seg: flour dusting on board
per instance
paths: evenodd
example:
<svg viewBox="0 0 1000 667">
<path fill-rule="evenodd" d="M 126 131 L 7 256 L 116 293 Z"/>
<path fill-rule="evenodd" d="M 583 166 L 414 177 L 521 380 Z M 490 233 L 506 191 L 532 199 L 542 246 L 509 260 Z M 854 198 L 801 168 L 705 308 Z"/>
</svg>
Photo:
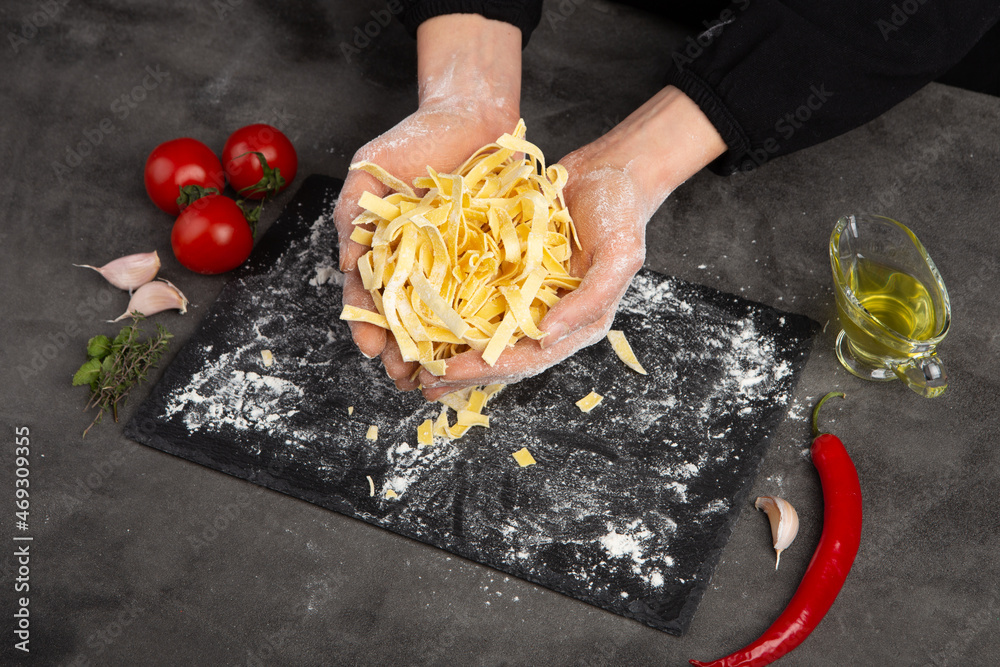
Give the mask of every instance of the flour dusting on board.
<svg viewBox="0 0 1000 667">
<path fill-rule="evenodd" d="M 253 318 L 248 320 L 248 341 L 231 351 L 212 356 L 214 345 L 207 345 L 201 350 L 205 366 L 193 375 L 186 386 L 171 393 L 167 400 L 164 416 L 169 417 L 180 413 L 189 433 L 203 430 L 218 431 L 227 427 L 241 431 L 256 431 L 274 435 L 285 431 L 290 417 L 298 413 L 305 391 L 292 380 L 281 377 L 286 373 L 293 377 L 302 359 L 281 359 L 281 352 L 288 327 L 288 314 L 281 311 L 282 302 L 293 296 L 293 285 L 265 290 L 253 297 Z M 327 284 L 342 285 L 343 277 L 328 258 L 317 263 L 308 284 L 317 287 Z M 322 243 L 324 228 L 333 225 L 332 216 L 322 216 L 312 224 L 309 245 Z M 262 350 L 274 350 L 279 356 L 276 365 L 266 367 L 261 354 Z M 312 433 L 297 432 L 298 438 L 310 438 Z M 259 369 L 251 371 L 236 370 L 248 365 Z M 300 250 L 299 259 L 310 252 L 307 248 Z"/>
<path fill-rule="evenodd" d="M 635 277 L 614 319 L 649 375 L 636 374 L 619 360 L 605 339 L 542 374 L 508 387 L 489 403 L 490 429 L 475 428 L 460 440 L 417 446 L 417 426 L 438 416 L 440 404 L 427 404 L 417 392 L 398 393 L 379 361 L 361 356 L 339 316 L 343 277 L 337 269 L 331 195 L 307 217 L 291 205 L 256 248 L 249 268 L 228 284 L 196 334 L 167 369 L 147 408 L 176 453 L 436 546 L 675 634 L 684 630 L 757 469 L 768 433 L 787 410 L 796 372 L 804 359 L 810 332 L 807 320 L 644 270 Z M 574 404 L 593 390 L 604 399 L 587 414 Z M 521 468 L 511 454 L 526 447 L 537 463 Z M 262 350 L 273 353 L 273 364 L 264 366 Z M 374 425 L 378 437 L 365 437 Z"/>
<path fill-rule="evenodd" d="M 732 515 L 734 496 L 714 487 L 705 487 L 705 480 L 755 465 L 748 450 L 733 445 L 757 430 L 765 412 L 788 403 L 795 364 L 777 347 L 773 335 L 760 330 L 761 320 L 752 313 L 707 312 L 705 304 L 692 303 L 676 282 L 645 272 L 636 277 L 615 322 L 628 322 L 629 340 L 651 377 L 637 375 L 617 361 L 606 341 L 562 363 L 558 384 L 536 378 L 508 388 L 506 392 L 531 394 L 532 400 L 517 401 L 517 410 L 491 410 L 492 429 L 483 434 L 487 445 L 511 451 L 526 445 L 536 459 L 545 479 L 528 481 L 539 471 L 522 473 L 525 485 L 538 484 L 538 495 L 548 501 L 540 508 L 529 503 L 513 511 L 496 502 L 494 489 L 475 495 L 482 505 L 474 513 L 465 502 L 462 526 L 466 542 L 473 534 L 503 550 L 503 558 L 530 574 L 561 563 L 560 575 L 572 577 L 575 594 L 601 590 L 626 575 L 632 591 L 652 595 L 666 583 L 691 582 L 698 574 L 678 565 L 695 534 L 715 531 Z M 419 457 L 393 460 L 392 476 L 406 475 L 409 492 L 439 498 L 454 478 L 435 475 L 435 467 L 426 468 Z M 606 398 L 592 413 L 582 414 L 571 405 L 593 388 Z M 665 335 L 663 320 L 650 317 L 650 309 L 697 330 L 697 336 L 679 329 L 675 338 Z M 404 510 L 399 519 L 420 529 L 421 518 Z M 608 365 L 596 359 L 609 360 L 614 378 L 594 370 Z M 636 496 L 654 500 L 652 510 L 634 502 Z M 499 515 L 504 523 L 498 535 L 493 529 Z M 667 347 L 670 354 L 651 353 L 656 346 Z"/>
</svg>

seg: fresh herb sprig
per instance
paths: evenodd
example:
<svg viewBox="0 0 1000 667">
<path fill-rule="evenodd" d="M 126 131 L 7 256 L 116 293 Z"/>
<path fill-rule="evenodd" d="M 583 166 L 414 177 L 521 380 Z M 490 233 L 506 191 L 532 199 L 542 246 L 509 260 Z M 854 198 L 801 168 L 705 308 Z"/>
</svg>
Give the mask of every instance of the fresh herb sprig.
<svg viewBox="0 0 1000 667">
<path fill-rule="evenodd" d="M 118 403 L 124 403 L 130 390 L 146 379 L 148 372 L 156 366 L 161 355 L 166 351 L 173 336 L 160 324 L 156 324 L 157 334 L 151 337 L 144 337 L 144 331 L 137 325 L 145 318 L 137 312 L 132 312 L 132 324 L 124 327 L 113 340 L 104 335 L 95 336 L 88 341 L 87 348 L 88 359 L 76 372 L 72 381 L 73 386 L 90 385 L 91 396 L 85 409 L 98 408 L 98 414 L 84 432 L 83 436 L 110 411 L 114 419 L 118 422 Z"/>
</svg>

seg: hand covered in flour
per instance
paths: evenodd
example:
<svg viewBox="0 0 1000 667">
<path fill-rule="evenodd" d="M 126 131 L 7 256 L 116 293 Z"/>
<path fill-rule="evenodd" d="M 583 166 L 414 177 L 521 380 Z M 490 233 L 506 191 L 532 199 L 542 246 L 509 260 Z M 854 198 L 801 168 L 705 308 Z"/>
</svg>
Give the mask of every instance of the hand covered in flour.
<svg viewBox="0 0 1000 667">
<path fill-rule="evenodd" d="M 607 134 L 561 159 L 570 176 L 563 192 L 583 249 L 574 249 L 571 266 L 572 273 L 583 278 L 579 287 L 564 297 L 546 315 L 538 327 L 547 335 L 539 341 L 523 338 L 514 347 L 503 352 L 493 368 L 484 363 L 479 352 L 470 351 L 449 359 L 446 374 L 438 378 L 423 370 L 419 377 L 428 401 L 467 386 L 497 383 L 509 384 L 541 372 L 604 337 L 611 326 L 618 305 L 636 272 L 642 267 L 645 255 L 645 225 L 672 190 L 724 151 L 726 147 L 719 134 L 696 105 L 676 88 L 667 87 Z"/>
<path fill-rule="evenodd" d="M 390 130 L 363 146 L 352 159 L 352 163 L 364 160 L 377 164 L 402 181 L 409 183 L 416 177 L 426 175 L 428 164 L 444 174 L 454 170 L 478 149 L 514 129 L 519 117 L 521 54 L 521 32 L 513 26 L 472 14 L 438 16 L 422 23 L 417 32 L 419 94 L 419 109 Z M 352 222 L 362 209 L 356 204 L 365 190 L 383 198 L 391 190 L 364 171 L 351 171 L 348 175 L 335 208 L 334 216 L 339 238 L 340 269 L 344 274 L 343 304 L 375 311 L 371 295 L 364 289 L 357 267 L 358 259 L 369 249 L 349 239 L 353 229 Z M 353 340 L 367 357 L 381 356 L 387 372 L 401 390 L 415 389 L 418 385 L 412 378 L 418 365 L 403 361 L 397 345 L 384 329 L 362 322 L 350 322 Z"/>
</svg>

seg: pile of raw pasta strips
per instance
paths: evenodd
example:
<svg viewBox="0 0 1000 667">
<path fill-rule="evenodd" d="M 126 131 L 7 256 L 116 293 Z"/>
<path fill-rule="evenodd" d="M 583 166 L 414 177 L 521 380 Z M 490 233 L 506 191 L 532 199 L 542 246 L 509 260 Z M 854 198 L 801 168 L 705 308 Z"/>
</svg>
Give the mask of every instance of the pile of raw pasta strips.
<svg viewBox="0 0 1000 667">
<path fill-rule="evenodd" d="M 394 192 L 382 198 L 366 191 L 358 202 L 363 211 L 355 220 L 351 239 L 370 248 L 358 261 L 363 286 L 372 296 L 377 313 L 346 304 L 340 319 L 366 322 L 391 330 L 405 361 L 417 362 L 436 377 L 445 374 L 448 359 L 469 349 L 480 351 L 484 361 L 492 367 L 504 350 L 523 338 L 542 339 L 538 324 L 564 293 L 576 288 L 581 280 L 568 273 L 574 245 L 581 247 L 562 193 L 568 174 L 561 164 L 546 166 L 541 149 L 524 139 L 526 127 L 522 119 L 513 132 L 478 150 L 452 174 L 440 174 L 428 165 L 427 176 L 414 179 L 412 187 L 372 162 L 354 163 L 350 169 L 367 171 Z M 481 413 L 486 403 L 503 385 L 469 388 L 441 398 L 444 407 L 436 422 L 426 421 L 418 428 L 418 444 L 432 444 L 434 436 L 458 439 L 474 426 L 489 426 L 489 418 Z M 616 352 L 631 368 L 645 374 L 619 331 L 608 335 Z M 450 406 L 457 414 L 457 423 L 449 426 L 446 412 Z M 427 191 L 421 198 L 415 189 Z"/>
<path fill-rule="evenodd" d="M 544 337 L 537 324 L 560 297 L 560 291 L 575 289 L 581 280 L 568 274 L 573 245 L 580 246 L 562 192 L 567 179 L 566 169 L 557 164 L 546 167 L 542 150 L 524 139 L 525 127 L 522 119 L 513 132 L 478 150 L 454 174 L 440 174 L 428 166 L 428 175 L 414 179 L 412 188 L 370 161 L 350 166 L 370 173 L 395 192 L 380 198 L 366 191 L 358 202 L 364 211 L 354 220 L 353 240 L 371 248 L 358 262 L 363 285 L 372 295 L 377 313 L 346 305 L 340 318 L 371 323 L 391 330 L 404 360 L 417 362 L 435 376 L 445 374 L 448 359 L 470 349 L 481 351 L 484 361 L 492 367 L 504 350 L 525 336 L 536 340 Z M 414 188 L 427 190 L 421 198 L 415 194 Z"/>
</svg>

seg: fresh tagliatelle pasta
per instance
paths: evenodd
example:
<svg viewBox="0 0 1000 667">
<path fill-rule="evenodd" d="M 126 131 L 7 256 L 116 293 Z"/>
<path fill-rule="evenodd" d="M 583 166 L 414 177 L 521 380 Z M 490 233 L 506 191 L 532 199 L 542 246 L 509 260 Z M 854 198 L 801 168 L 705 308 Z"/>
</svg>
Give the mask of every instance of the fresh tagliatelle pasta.
<svg viewBox="0 0 1000 667">
<path fill-rule="evenodd" d="M 606 336 L 612 346 L 613 350 L 619 358 L 624 363 L 633 370 L 643 375 L 647 375 L 647 371 L 642 367 L 624 334 L 622 330 L 609 330 Z"/>
<path fill-rule="evenodd" d="M 418 363 L 437 377 L 446 373 L 447 359 L 471 349 L 480 351 L 485 362 L 493 366 L 503 351 L 525 337 L 540 340 L 539 322 L 565 291 L 575 289 L 581 280 L 568 274 L 573 247 L 581 247 L 561 191 L 567 180 L 567 170 L 558 163 L 547 167 L 541 149 L 525 140 L 525 125 L 522 119 L 513 132 L 478 150 L 454 174 L 440 174 L 428 165 L 428 175 L 414 179 L 413 188 L 372 162 L 358 162 L 349 167 L 372 175 L 395 192 L 381 198 L 365 191 L 358 203 L 364 210 L 354 221 L 352 240 L 371 248 L 357 262 L 363 286 L 372 294 L 377 313 L 345 305 L 341 319 L 367 322 L 391 330 L 404 360 Z M 475 409 L 459 415 L 461 428 L 489 424 Z"/>
</svg>

